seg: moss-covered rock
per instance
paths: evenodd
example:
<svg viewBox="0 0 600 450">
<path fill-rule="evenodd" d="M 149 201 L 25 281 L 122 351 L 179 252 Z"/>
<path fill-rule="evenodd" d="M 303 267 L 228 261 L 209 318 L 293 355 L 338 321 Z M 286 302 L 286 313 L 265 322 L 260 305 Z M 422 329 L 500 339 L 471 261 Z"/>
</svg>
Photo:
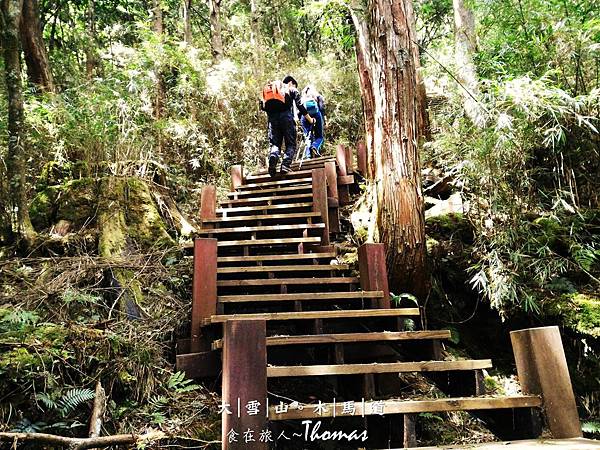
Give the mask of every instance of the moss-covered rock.
<svg viewBox="0 0 600 450">
<path fill-rule="evenodd" d="M 580 333 L 591 336 L 596 338 L 600 338 L 600 297 L 576 293 L 561 296 L 560 299 L 550 306 L 549 312 L 561 316 L 564 325 Z"/>
<path fill-rule="evenodd" d="M 96 180 L 92 178 L 82 178 L 80 179 L 70 180 L 61 185 L 57 202 L 56 220 L 66 220 L 72 223 L 74 228 L 78 229 L 85 225 L 91 225 L 95 220 L 98 194 L 97 193 L 98 185 Z"/>
<path fill-rule="evenodd" d="M 37 193 L 30 205 L 29 212 L 32 223 L 36 230 L 48 229 L 55 220 L 57 208 L 56 201 L 60 189 L 53 186 L 45 188 Z"/>
</svg>

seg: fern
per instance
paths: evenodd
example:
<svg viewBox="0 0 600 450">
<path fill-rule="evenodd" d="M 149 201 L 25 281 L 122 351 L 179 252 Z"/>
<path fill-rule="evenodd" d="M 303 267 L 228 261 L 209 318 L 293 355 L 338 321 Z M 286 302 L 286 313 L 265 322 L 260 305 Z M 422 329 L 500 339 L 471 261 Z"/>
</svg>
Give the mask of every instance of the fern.
<svg viewBox="0 0 600 450">
<path fill-rule="evenodd" d="M 195 384 L 189 384 L 193 381 L 189 379 L 185 379 L 185 373 L 180 371 L 170 376 L 167 385 L 168 388 L 175 391 L 175 393 L 183 393 L 192 391 L 201 387 Z"/>
<path fill-rule="evenodd" d="M 87 402 L 95 397 L 95 393 L 91 390 L 86 388 L 78 388 L 76 389 L 72 389 L 68 391 L 59 399 L 57 403 L 58 409 L 62 416 L 66 416 L 77 408 L 78 406 Z"/>
<path fill-rule="evenodd" d="M 44 393 L 37 393 L 35 397 L 38 401 L 42 402 L 46 408 L 51 409 L 49 410 L 54 410 L 58 409 L 58 405 L 56 401 L 49 396 L 48 394 Z"/>
</svg>

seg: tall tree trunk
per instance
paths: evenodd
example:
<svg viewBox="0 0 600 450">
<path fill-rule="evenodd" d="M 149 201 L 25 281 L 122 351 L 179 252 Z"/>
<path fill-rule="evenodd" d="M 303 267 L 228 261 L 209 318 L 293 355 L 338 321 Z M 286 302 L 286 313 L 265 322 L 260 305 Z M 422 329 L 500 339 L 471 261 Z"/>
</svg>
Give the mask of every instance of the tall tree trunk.
<svg viewBox="0 0 600 450">
<path fill-rule="evenodd" d="M 31 82 L 37 85 L 45 92 L 55 92 L 55 86 L 44 41 L 42 35 L 42 30 L 39 15 L 37 0 L 23 0 L 22 5 L 22 16 L 20 25 L 21 39 L 27 67 L 28 76 Z"/>
<path fill-rule="evenodd" d="M 156 67 L 155 71 L 156 79 L 156 87 L 154 103 L 154 120 L 159 121 L 163 118 L 164 112 L 164 107 L 166 99 L 166 87 L 164 77 L 160 65 L 160 61 L 155 61 Z M 163 41 L 163 15 L 160 3 L 160 0 L 153 0 L 153 28 L 159 40 Z M 161 131 L 157 127 L 156 148 L 155 148 L 157 155 L 161 156 L 163 149 L 163 141 Z"/>
<path fill-rule="evenodd" d="M 220 8 L 221 0 L 208 0 L 211 37 L 211 48 L 214 62 L 220 62 L 223 56 L 223 47 L 221 34 L 220 13 Z"/>
<path fill-rule="evenodd" d="M 184 42 L 188 45 L 192 43 L 191 15 L 192 4 L 192 0 L 182 0 L 182 10 L 183 30 L 183 34 Z"/>
<path fill-rule="evenodd" d="M 463 97 L 463 104 L 465 113 L 474 125 L 481 127 L 485 126 L 487 119 L 486 112 L 476 99 L 480 99 L 480 93 L 478 79 L 473 59 L 476 49 L 475 23 L 473 14 L 471 10 L 465 6 L 464 0 L 453 0 L 454 17 L 455 25 L 455 60 L 458 70 L 457 77 L 460 82 L 467 91 L 461 90 Z"/>
<path fill-rule="evenodd" d="M 19 25 L 22 18 L 23 0 L 2 0 L 1 5 L 2 15 L 3 45 L 7 92 L 8 96 L 8 149 L 6 159 L 6 172 L 8 183 L 9 202 L 4 206 L 8 211 L 4 214 L 11 217 L 12 232 L 29 244 L 33 241 L 35 234 L 29 215 L 27 197 L 26 172 L 26 162 L 28 158 L 27 145 L 25 130 L 25 119 L 22 86 L 19 38 Z"/>
<path fill-rule="evenodd" d="M 412 0 L 405 3 L 407 8 L 407 15 L 410 25 L 410 38 L 412 42 L 412 54 L 415 64 L 415 68 L 417 83 L 418 109 L 418 124 L 419 136 L 423 137 L 427 140 L 431 140 L 431 134 L 429 116 L 427 102 L 426 89 L 421 70 L 419 49 L 417 44 L 418 40 L 416 32 L 416 19 Z"/>
<path fill-rule="evenodd" d="M 253 56 L 255 67 L 258 67 L 261 59 L 261 46 L 260 27 L 258 7 L 258 0 L 249 0 L 250 6 L 250 16 L 251 22 L 250 31 L 251 29 L 250 38 L 251 47 L 253 50 Z"/>
<path fill-rule="evenodd" d="M 423 196 L 421 186 L 418 148 L 419 130 L 419 106 L 414 43 L 411 37 L 411 27 L 415 25 L 410 16 L 412 9 L 411 0 L 367 0 L 366 13 L 357 8 L 353 8 L 353 19 L 358 38 L 357 51 L 367 136 L 369 168 L 372 182 L 371 190 L 373 211 L 375 218 L 369 230 L 369 239 L 382 242 L 386 245 L 388 270 L 392 289 L 398 292 L 410 292 L 421 297 L 426 295 L 428 282 L 426 266 Z"/>
<path fill-rule="evenodd" d="M 88 0 L 87 21 L 87 27 L 88 41 L 85 49 L 86 57 L 86 76 L 89 81 L 93 78 L 97 62 L 96 53 L 96 43 L 95 38 L 96 34 L 95 19 L 95 0 Z"/>
</svg>

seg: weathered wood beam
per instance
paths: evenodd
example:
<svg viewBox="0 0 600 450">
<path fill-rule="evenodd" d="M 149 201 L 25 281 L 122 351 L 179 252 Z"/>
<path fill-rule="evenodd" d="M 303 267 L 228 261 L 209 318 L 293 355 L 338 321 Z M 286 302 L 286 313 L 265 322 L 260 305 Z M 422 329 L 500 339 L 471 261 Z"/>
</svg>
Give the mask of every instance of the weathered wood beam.
<svg viewBox="0 0 600 450">
<path fill-rule="evenodd" d="M 510 333 L 519 379 L 523 393 L 541 395 L 544 401 L 544 409 L 548 424 L 553 437 L 558 439 L 567 438 L 582 437 L 582 432 L 563 347 L 558 327 L 552 326 L 513 331 Z"/>
</svg>

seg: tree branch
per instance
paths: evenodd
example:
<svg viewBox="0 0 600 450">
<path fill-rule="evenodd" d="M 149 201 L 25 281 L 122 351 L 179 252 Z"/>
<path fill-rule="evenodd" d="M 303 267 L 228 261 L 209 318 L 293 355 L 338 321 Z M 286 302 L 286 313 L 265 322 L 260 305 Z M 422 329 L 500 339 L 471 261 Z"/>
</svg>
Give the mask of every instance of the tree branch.
<svg viewBox="0 0 600 450">
<path fill-rule="evenodd" d="M 0 441 L 6 441 L 16 443 L 19 441 L 49 444 L 63 446 L 75 450 L 79 450 L 90 449 L 96 447 L 106 447 L 116 445 L 130 445 L 157 440 L 165 437 L 164 432 L 151 432 L 144 434 L 125 434 L 108 436 L 91 438 L 74 438 L 42 433 L 28 433 L 0 432 Z"/>
</svg>

